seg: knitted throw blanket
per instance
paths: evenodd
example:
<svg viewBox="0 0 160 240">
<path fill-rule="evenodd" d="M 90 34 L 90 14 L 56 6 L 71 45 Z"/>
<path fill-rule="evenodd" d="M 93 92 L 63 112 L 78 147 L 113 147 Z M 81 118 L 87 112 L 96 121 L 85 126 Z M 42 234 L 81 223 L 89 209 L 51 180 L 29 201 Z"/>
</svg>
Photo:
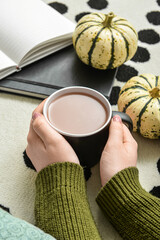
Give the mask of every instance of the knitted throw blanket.
<svg viewBox="0 0 160 240">
<path fill-rule="evenodd" d="M 40 100 L 8 94 L 0 92 L 0 97 L 0 205 L 14 216 L 21 218 L 29 222 L 34 224 L 34 206 L 36 173 L 28 162 L 23 160 L 23 152 L 27 143 L 27 136 L 31 115 L 33 110 L 40 102 Z M 110 101 L 112 105 L 112 110 L 117 110 L 117 102 L 119 91 L 126 81 L 133 76 L 145 73 L 151 73 L 160 76 L 160 0 L 131 0 L 129 1 L 125 0 L 121 1 L 117 0 L 62 0 L 57 2 L 53 2 L 45 0 L 45 2 L 61 12 L 65 16 L 74 22 L 78 21 L 80 17 L 87 13 L 99 11 L 105 13 L 112 11 L 116 14 L 127 19 L 134 26 L 137 31 L 139 36 L 138 49 L 136 54 L 133 59 L 125 63 L 119 68 L 112 92 Z M 144 138 L 135 132 L 134 136 L 139 145 L 138 154 L 138 167 L 140 174 L 140 181 L 143 187 L 154 195 L 160 198 L 160 140 L 151 140 Z M 117 233 L 103 215 L 101 211 L 95 203 L 95 197 L 100 189 L 99 164 L 91 169 L 92 174 L 87 183 L 89 201 L 94 218 L 103 239 L 116 240 L 121 239 Z"/>
</svg>

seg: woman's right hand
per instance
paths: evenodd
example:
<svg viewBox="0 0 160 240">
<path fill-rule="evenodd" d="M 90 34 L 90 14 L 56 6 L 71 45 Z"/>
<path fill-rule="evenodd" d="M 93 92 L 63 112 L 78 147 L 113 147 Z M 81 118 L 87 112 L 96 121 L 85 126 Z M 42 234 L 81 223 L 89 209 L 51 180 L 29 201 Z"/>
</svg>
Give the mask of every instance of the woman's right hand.
<svg viewBox="0 0 160 240">
<path fill-rule="evenodd" d="M 44 100 L 34 111 L 32 115 L 31 123 L 30 124 L 30 128 L 27 139 L 28 143 L 26 150 L 26 152 L 37 172 L 38 172 L 49 165 L 54 163 L 61 162 L 70 162 L 74 163 L 79 164 L 79 160 L 76 154 L 73 149 L 63 136 L 61 135 L 50 126 L 44 117 L 42 113 L 43 110 Z"/>
<path fill-rule="evenodd" d="M 137 144 L 133 137 L 132 136 L 129 130 L 122 122 L 121 118 L 117 115 L 116 116 L 115 115 L 111 121 L 111 122 L 109 130 L 109 137 L 105 147 L 102 153 L 101 159 L 100 162 L 100 169 L 101 183 L 103 187 L 115 174 L 124 169 L 130 167 L 134 167 L 136 166 L 137 158 Z"/>
</svg>

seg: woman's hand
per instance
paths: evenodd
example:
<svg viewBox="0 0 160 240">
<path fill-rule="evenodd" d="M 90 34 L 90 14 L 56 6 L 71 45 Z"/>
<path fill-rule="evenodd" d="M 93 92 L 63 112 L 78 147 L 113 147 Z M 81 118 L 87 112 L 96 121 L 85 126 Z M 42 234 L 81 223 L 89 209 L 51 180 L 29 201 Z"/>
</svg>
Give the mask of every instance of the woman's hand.
<svg viewBox="0 0 160 240">
<path fill-rule="evenodd" d="M 111 121 L 109 132 L 109 137 L 106 145 L 103 151 L 100 162 L 100 169 L 101 183 L 103 187 L 115 174 L 124 169 L 132 166 L 136 166 L 137 158 L 137 144 L 127 127 L 123 124 L 121 118 L 117 115 L 116 114 Z"/>
<path fill-rule="evenodd" d="M 79 162 L 78 158 L 76 154 L 70 145 L 64 138 L 64 137 L 57 132 L 48 124 L 46 120 L 42 114 L 43 110 L 44 100 L 34 111 L 33 113 L 29 131 L 27 139 L 28 143 L 26 150 L 26 152 L 37 172 L 38 172 L 49 165 L 53 163 L 60 162 L 71 162 L 79 164 Z"/>
</svg>

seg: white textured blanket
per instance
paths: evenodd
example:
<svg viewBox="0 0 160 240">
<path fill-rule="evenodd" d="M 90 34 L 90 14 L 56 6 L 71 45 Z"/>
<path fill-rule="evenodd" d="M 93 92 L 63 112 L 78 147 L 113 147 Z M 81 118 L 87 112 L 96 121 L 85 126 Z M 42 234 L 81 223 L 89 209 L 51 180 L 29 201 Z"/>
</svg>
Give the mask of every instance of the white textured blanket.
<svg viewBox="0 0 160 240">
<path fill-rule="evenodd" d="M 23 152 L 27 143 L 26 139 L 32 112 L 36 106 L 41 102 L 35 99 L 8 94 L 0 93 L 0 205 L 6 208 L 13 215 L 28 221 L 34 224 L 34 207 L 35 187 L 34 185 L 36 174 L 23 159 Z M 130 77 L 144 73 L 152 73 L 156 75 L 160 75 L 160 0 L 121 0 L 123 1 L 115 0 L 63 0 L 59 2 L 52 2 L 45 1 L 58 10 L 68 18 L 75 22 L 86 13 L 100 11 L 105 13 L 112 11 L 116 14 L 125 18 L 135 26 L 139 36 L 138 50 L 134 58 L 120 67 L 117 76 L 112 92 L 111 99 L 112 109 L 117 110 L 117 100 L 120 89 Z M 160 140 L 152 140 L 146 139 L 137 134 L 133 134 L 139 145 L 138 154 L 138 167 L 140 174 L 140 181 L 142 185 L 147 191 L 151 191 L 155 195 L 160 197 Z M 95 198 L 100 188 L 99 167 L 97 164 L 92 170 L 92 175 L 88 182 L 88 195 L 93 215 L 103 239 L 113 240 L 121 239 L 118 234 L 102 214 L 95 202 Z"/>
</svg>

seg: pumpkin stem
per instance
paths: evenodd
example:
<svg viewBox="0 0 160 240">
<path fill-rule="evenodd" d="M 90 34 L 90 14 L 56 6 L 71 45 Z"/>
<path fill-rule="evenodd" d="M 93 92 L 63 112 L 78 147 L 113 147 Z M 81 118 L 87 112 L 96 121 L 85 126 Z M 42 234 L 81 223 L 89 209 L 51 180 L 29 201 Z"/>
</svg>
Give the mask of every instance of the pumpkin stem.
<svg viewBox="0 0 160 240">
<path fill-rule="evenodd" d="M 104 21 L 103 24 L 104 27 L 108 27 L 111 26 L 112 19 L 113 19 L 115 15 L 113 14 L 115 13 L 111 12 L 108 14 L 107 13 Z"/>
<path fill-rule="evenodd" d="M 156 87 L 151 90 L 149 92 L 151 96 L 151 97 L 156 98 L 160 97 L 160 87 Z"/>
</svg>

